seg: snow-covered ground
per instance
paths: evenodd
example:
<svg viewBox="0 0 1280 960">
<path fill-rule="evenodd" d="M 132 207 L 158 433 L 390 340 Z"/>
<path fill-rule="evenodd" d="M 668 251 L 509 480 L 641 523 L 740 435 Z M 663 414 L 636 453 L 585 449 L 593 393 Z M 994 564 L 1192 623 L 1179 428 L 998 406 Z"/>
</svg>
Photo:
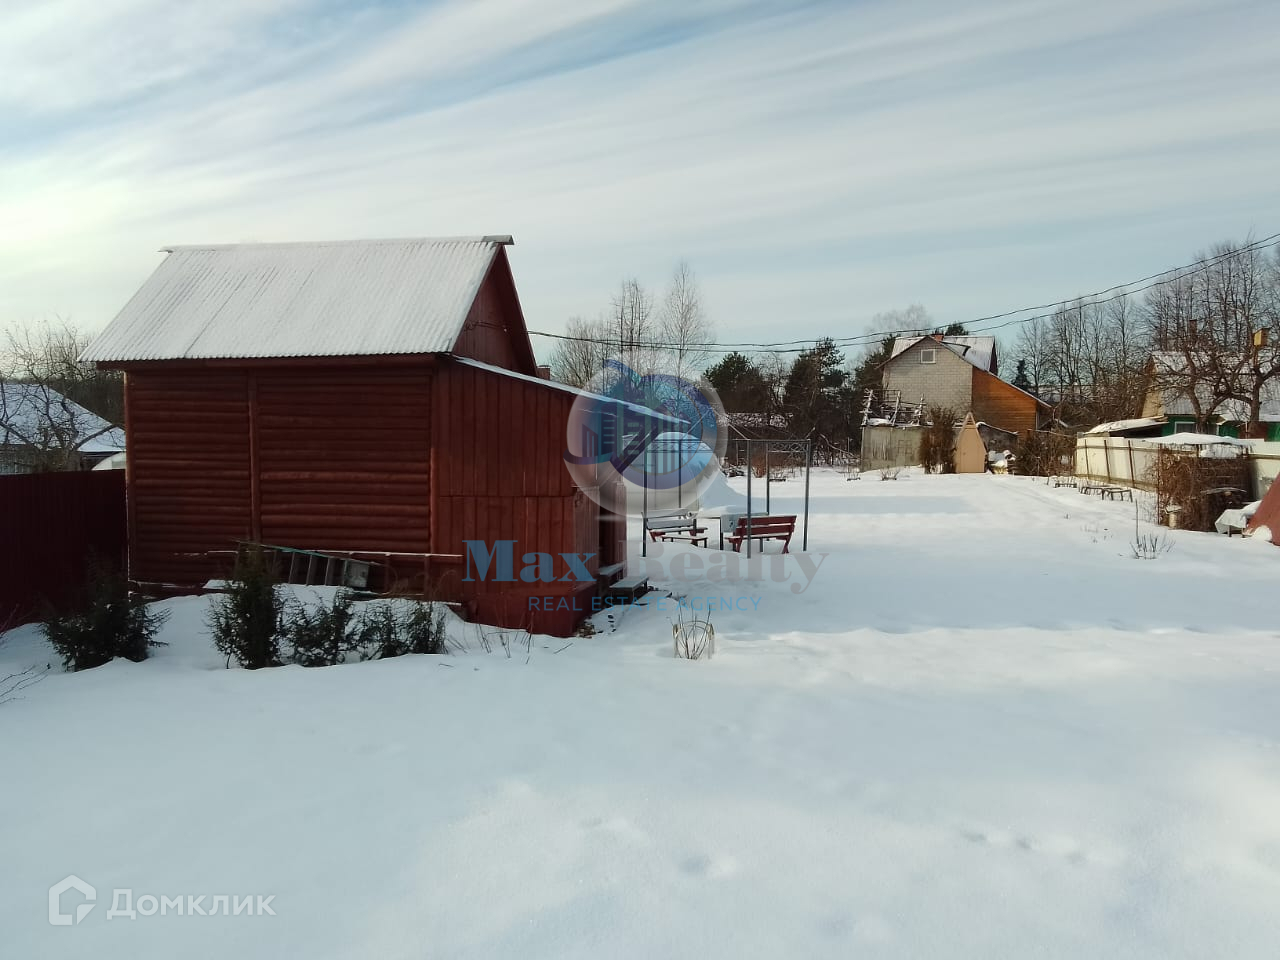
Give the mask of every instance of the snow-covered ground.
<svg viewBox="0 0 1280 960">
<path fill-rule="evenodd" d="M 204 600 L 178 599 L 153 660 L 46 678 L 0 709 L 0 955 L 7 957 L 380 957 L 620 957 L 1275 958 L 1280 936 L 1280 551 L 1268 544 L 1179 532 L 1157 560 L 1132 558 L 1133 509 L 1021 478 L 908 476 L 893 482 L 815 474 L 810 551 L 826 554 L 809 586 L 797 559 L 788 560 L 789 581 L 669 583 L 688 598 L 716 598 L 717 657 L 706 663 L 671 658 L 671 607 L 627 611 L 614 631 L 572 642 L 537 638 L 530 655 L 472 652 L 447 658 L 414 657 L 321 669 L 225 670 L 203 631 Z M 272 896 L 271 915 L 108 917 L 114 887 L 159 897 Z M 77 926 L 50 926 L 47 888 L 72 873 L 97 888 L 97 904 Z M 52 658 L 33 628 L 19 629 L 0 650 L 0 674 Z M 774 512 L 798 510 L 799 482 L 774 485 Z"/>
</svg>

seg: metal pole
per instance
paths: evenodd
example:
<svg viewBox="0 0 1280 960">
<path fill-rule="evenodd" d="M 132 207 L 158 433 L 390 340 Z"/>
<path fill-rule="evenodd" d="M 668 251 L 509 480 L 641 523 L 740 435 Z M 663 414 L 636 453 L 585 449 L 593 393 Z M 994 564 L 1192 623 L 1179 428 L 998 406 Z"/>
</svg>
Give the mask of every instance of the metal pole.
<svg viewBox="0 0 1280 960">
<path fill-rule="evenodd" d="M 753 467 L 751 453 L 751 440 L 747 438 L 746 445 L 747 469 L 747 558 L 750 559 L 751 555 L 751 540 L 752 524 L 751 515 L 752 511 L 751 494 L 751 490 Z"/>
<path fill-rule="evenodd" d="M 766 515 L 771 513 L 771 481 L 770 461 L 771 441 L 766 441 L 765 458 L 766 505 Z"/>
<path fill-rule="evenodd" d="M 804 497 L 804 526 L 802 542 L 802 551 L 807 551 L 807 541 L 810 491 L 810 478 L 812 459 L 812 440 L 807 440 L 806 446 L 805 486 Z"/>
<path fill-rule="evenodd" d="M 645 468 L 646 464 L 644 459 L 648 452 L 645 448 L 641 453 L 642 495 L 642 534 L 641 538 L 642 546 L 642 557 L 647 557 L 647 543 L 649 538 L 649 534 L 647 526 L 647 480 L 648 472 Z"/>
</svg>

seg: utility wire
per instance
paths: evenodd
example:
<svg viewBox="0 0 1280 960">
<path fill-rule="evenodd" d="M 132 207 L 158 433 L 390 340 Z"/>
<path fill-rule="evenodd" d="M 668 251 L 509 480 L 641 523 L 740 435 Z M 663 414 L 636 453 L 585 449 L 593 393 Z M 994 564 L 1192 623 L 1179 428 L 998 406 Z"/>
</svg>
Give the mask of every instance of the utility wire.
<svg viewBox="0 0 1280 960">
<path fill-rule="evenodd" d="M 1267 237 L 1198 261 L 1169 269 L 1123 284 L 1118 284 L 1093 293 L 1045 304 L 1017 309 L 977 318 L 964 324 L 971 334 L 987 332 L 1051 317 L 1057 309 L 1083 301 L 1092 305 L 1109 303 L 1200 272 L 1234 256 L 1260 249 L 1280 241 L 1279 232 Z M 853 346 L 891 336 L 923 334 L 919 328 L 905 328 L 832 338 L 828 337 L 772 342 L 695 342 L 680 344 L 657 341 L 634 344 L 642 349 L 691 349 L 709 353 L 768 352 L 781 354 L 800 353 L 828 340 L 838 347 Z M 592 343 L 611 346 L 618 343 L 617 338 L 599 337 L 582 337 L 531 330 L 528 334 L 556 340 Z M 1023 312 L 1052 311 L 1022 317 Z M 998 320 L 1002 322 L 980 327 L 976 325 Z"/>
</svg>

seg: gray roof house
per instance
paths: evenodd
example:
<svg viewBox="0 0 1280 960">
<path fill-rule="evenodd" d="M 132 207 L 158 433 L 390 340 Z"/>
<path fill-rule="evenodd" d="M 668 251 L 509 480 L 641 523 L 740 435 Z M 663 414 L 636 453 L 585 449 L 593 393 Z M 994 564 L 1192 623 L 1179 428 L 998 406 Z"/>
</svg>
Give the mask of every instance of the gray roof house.
<svg viewBox="0 0 1280 960">
<path fill-rule="evenodd" d="M 41 384 L 9 381 L 0 383 L 0 474 L 30 473 L 45 470 L 87 469 L 99 462 L 122 452 L 125 446 L 124 431 L 47 386 Z"/>
</svg>

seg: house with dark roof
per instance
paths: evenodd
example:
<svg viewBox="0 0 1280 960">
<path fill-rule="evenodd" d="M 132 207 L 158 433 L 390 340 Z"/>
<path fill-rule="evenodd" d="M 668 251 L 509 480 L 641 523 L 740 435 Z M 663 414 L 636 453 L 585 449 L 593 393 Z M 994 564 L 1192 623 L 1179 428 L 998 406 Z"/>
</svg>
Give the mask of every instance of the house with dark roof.
<svg viewBox="0 0 1280 960">
<path fill-rule="evenodd" d="M 883 392 L 886 404 L 893 398 L 907 405 L 915 405 L 926 410 L 934 405 L 955 409 L 960 417 L 971 412 L 976 421 L 1013 435 L 1035 430 L 1048 420 L 1049 404 L 999 377 L 995 338 L 987 336 L 948 336 L 933 334 L 896 339 L 882 371 Z"/>
<path fill-rule="evenodd" d="M 580 391 L 539 377 L 506 252 L 510 236 L 464 238 L 175 247 L 83 357 L 125 373 L 130 578 L 142 584 L 196 585 L 226 574 L 241 543 L 376 562 L 388 571 L 386 579 L 433 591 L 481 622 L 566 635 L 590 611 L 588 602 L 605 583 L 620 576 L 626 555 L 622 484 L 587 490 L 564 464 L 569 418 Z M 553 582 L 467 575 L 468 544 L 510 544 L 517 564 L 526 553 L 554 557 Z M 657 418 L 654 432 L 679 426 L 680 420 Z M 582 556 L 590 580 L 564 558 Z"/>
</svg>

